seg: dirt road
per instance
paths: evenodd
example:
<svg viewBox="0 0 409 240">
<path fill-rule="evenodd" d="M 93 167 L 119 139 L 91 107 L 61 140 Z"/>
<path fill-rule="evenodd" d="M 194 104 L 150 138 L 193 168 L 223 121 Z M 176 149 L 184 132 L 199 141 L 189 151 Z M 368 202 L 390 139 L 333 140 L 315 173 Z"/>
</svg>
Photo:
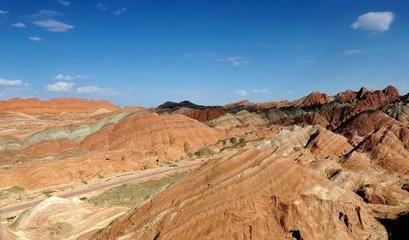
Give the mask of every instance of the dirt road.
<svg viewBox="0 0 409 240">
<path fill-rule="evenodd" d="M 150 169 L 117 179 L 113 179 L 106 182 L 103 182 L 96 185 L 59 194 L 54 195 L 57 196 L 66 198 L 79 196 L 84 194 L 102 190 L 123 184 L 125 183 L 136 182 L 149 179 L 154 177 L 158 177 L 174 173 L 186 171 L 195 167 L 197 167 L 202 163 L 197 161 L 184 164 L 180 166 L 170 167 L 165 167 Z M 4 208 L 0 208 L 0 216 L 6 214 L 27 209 L 39 204 L 42 200 L 28 202 L 12 205 Z"/>
</svg>

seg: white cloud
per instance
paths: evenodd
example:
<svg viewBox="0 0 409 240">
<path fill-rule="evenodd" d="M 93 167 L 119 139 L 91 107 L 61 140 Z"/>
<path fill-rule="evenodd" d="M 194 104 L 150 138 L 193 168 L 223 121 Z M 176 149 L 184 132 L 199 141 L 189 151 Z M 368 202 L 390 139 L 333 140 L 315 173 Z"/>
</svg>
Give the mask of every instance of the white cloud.
<svg viewBox="0 0 409 240">
<path fill-rule="evenodd" d="M 34 24 L 41 27 L 45 28 L 49 31 L 54 32 L 66 32 L 74 28 L 74 26 L 72 25 L 66 24 L 66 23 L 51 19 L 45 19 L 47 20 L 43 20 L 33 21 Z"/>
<path fill-rule="evenodd" d="M 91 86 L 82 86 L 77 88 L 77 92 L 81 94 L 99 94 L 97 95 L 105 94 L 106 92 L 106 90 L 101 88 L 97 86 L 93 86 L 89 85 Z"/>
<path fill-rule="evenodd" d="M 69 75 L 59 74 L 53 78 L 56 80 L 61 81 L 70 81 L 80 79 L 85 77 L 81 75 Z"/>
<path fill-rule="evenodd" d="M 352 49 L 348 50 L 346 50 L 341 53 L 343 56 L 352 56 L 357 54 L 362 53 L 362 50 Z"/>
<path fill-rule="evenodd" d="M 221 62 L 227 62 L 231 64 L 232 66 L 237 67 L 243 66 L 248 64 L 250 61 L 242 57 L 238 56 L 233 56 L 231 57 L 219 58 L 215 58 L 212 60 L 216 61 Z"/>
<path fill-rule="evenodd" d="M 126 11 L 128 9 L 124 7 L 122 8 L 121 8 L 114 12 L 115 15 L 119 15 Z"/>
<path fill-rule="evenodd" d="M 58 0 L 58 3 L 62 4 L 60 5 L 69 6 L 70 4 L 70 2 L 68 1 L 62 0 Z"/>
<path fill-rule="evenodd" d="M 253 91 L 254 93 L 269 94 L 271 93 L 271 91 L 266 89 L 253 89 Z"/>
<path fill-rule="evenodd" d="M 270 45 L 268 43 L 264 42 L 260 42 L 256 44 L 258 45 L 256 46 L 263 47 L 267 47 Z"/>
<path fill-rule="evenodd" d="M 74 83 L 70 82 L 58 82 L 56 83 L 47 85 L 45 88 L 46 91 L 59 92 L 70 92 L 72 89 L 74 85 Z"/>
<path fill-rule="evenodd" d="M 26 28 L 26 25 L 24 23 L 18 22 L 10 25 L 17 28 Z"/>
<path fill-rule="evenodd" d="M 316 61 L 318 60 L 314 59 L 310 58 L 312 59 L 299 59 L 298 61 L 301 63 L 306 64 L 310 64 L 318 62 Z"/>
<path fill-rule="evenodd" d="M 42 42 L 42 38 L 41 37 L 31 36 L 32 37 L 28 37 L 28 39 L 34 41 L 38 42 Z"/>
<path fill-rule="evenodd" d="M 39 11 L 38 12 L 28 16 L 29 17 L 34 19 L 45 18 L 50 18 L 63 15 L 63 14 L 57 11 L 45 9 Z"/>
<path fill-rule="evenodd" d="M 0 15 L 4 15 L 9 13 L 9 11 L 1 10 L 0 8 Z"/>
<path fill-rule="evenodd" d="M 106 4 L 100 3 L 97 4 L 97 9 L 101 11 L 106 11 L 107 9 L 108 8 L 104 5 Z"/>
<path fill-rule="evenodd" d="M 194 53 L 191 52 L 183 54 L 183 58 L 187 59 L 192 57 L 193 55 L 194 57 Z"/>
<path fill-rule="evenodd" d="M 20 86 L 24 83 L 22 81 L 17 79 L 18 80 L 12 80 L 8 79 L 0 78 L 0 86 Z"/>
<path fill-rule="evenodd" d="M 356 30 L 368 31 L 377 32 L 383 32 L 389 30 L 390 25 L 393 21 L 394 19 L 394 15 L 392 12 L 386 11 L 388 12 L 369 12 L 362 15 L 358 17 L 358 18 L 350 27 Z"/>
<path fill-rule="evenodd" d="M 243 96 L 247 96 L 248 95 L 247 91 L 240 89 L 238 90 L 237 90 L 234 92 L 238 95 Z"/>
</svg>

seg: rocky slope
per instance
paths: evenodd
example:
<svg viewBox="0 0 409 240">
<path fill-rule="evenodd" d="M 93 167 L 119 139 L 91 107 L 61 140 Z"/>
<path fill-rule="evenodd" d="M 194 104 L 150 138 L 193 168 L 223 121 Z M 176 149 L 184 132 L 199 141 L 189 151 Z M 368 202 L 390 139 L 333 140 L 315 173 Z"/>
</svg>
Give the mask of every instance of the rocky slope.
<svg viewBox="0 0 409 240">
<path fill-rule="evenodd" d="M 10 166 L 0 170 L 0 187 L 19 186 L 28 189 L 35 189 L 47 186 L 48 187 L 65 183 L 86 181 L 91 178 L 108 174 L 126 171 L 142 169 L 149 167 L 158 166 L 163 163 L 177 160 L 202 148 L 207 147 L 215 143 L 220 139 L 224 138 L 224 134 L 217 131 L 197 121 L 182 115 L 159 115 L 143 110 L 118 112 L 104 117 L 95 122 L 79 125 L 72 125 L 56 127 L 48 127 L 29 136 L 22 140 L 6 137 L 0 138 L 0 154 L 4 154 L 3 161 Z"/>
<path fill-rule="evenodd" d="M 396 186 L 396 182 L 378 184 L 381 179 L 395 179 L 392 175 L 375 171 L 364 174 L 358 169 L 353 170 L 345 164 L 345 159 L 353 148 L 343 136 L 335 134 L 319 126 L 295 127 L 283 130 L 274 138 L 256 148 L 252 147 L 241 151 L 229 158 L 218 158 L 210 160 L 199 169 L 149 202 L 125 215 L 114 222 L 102 232 L 95 235 L 86 235 L 83 239 L 200 239 L 334 239 L 388 239 L 388 232 L 378 219 L 387 219 L 392 221 L 409 208 L 409 193 Z"/>
<path fill-rule="evenodd" d="M 395 88 L 388 87 L 381 91 L 373 91 L 363 88 L 358 91 L 347 91 L 331 97 L 321 93 L 314 93 L 297 101 L 265 104 L 238 103 L 225 107 L 226 114 L 204 123 L 231 138 L 241 138 L 259 145 L 247 144 L 232 157 L 221 157 L 210 160 L 199 169 L 149 202 L 115 221 L 101 233 L 82 236 L 86 239 L 229 239 L 406 239 L 408 232 L 403 226 L 407 223 L 409 209 L 408 132 L 408 96 L 400 96 Z"/>
<path fill-rule="evenodd" d="M 358 91 L 349 90 L 333 96 L 316 92 L 294 101 L 255 103 L 244 101 L 223 106 L 200 106 L 187 101 L 179 103 L 168 102 L 154 109 L 128 107 L 121 109 L 108 109 L 85 114 L 82 107 L 78 112 L 53 113 L 54 109 L 39 115 L 22 111 L 0 113 L 0 189 L 15 186 L 32 189 L 63 185 L 72 182 L 85 182 L 90 179 L 115 173 L 161 166 L 165 163 L 198 157 L 211 159 L 177 183 L 146 203 L 119 218 L 101 232 L 83 234 L 82 239 L 322 239 L 406 239 L 408 233 L 404 226 L 408 222 L 409 201 L 409 94 L 400 96 L 396 88 L 390 86 L 382 90 L 369 90 L 363 87 Z M 17 123 L 13 128 L 9 122 Z"/>
<path fill-rule="evenodd" d="M 82 235 L 99 229 L 109 224 L 114 219 L 125 213 L 128 208 L 120 207 L 115 207 L 108 209 L 100 207 L 99 208 L 75 198 L 69 199 L 65 199 L 57 197 L 50 197 L 33 208 L 27 210 L 20 215 L 14 222 L 10 228 L 19 235 L 23 239 L 41 240 L 42 239 L 68 239 L 75 239 Z"/>
<path fill-rule="evenodd" d="M 88 137 L 82 142 L 82 146 L 87 148 L 96 150 L 107 149 L 111 150 L 128 149 L 132 149 L 136 151 L 149 152 L 156 152 L 159 158 L 166 157 L 175 160 L 181 157 L 187 153 L 192 153 L 203 147 L 213 144 L 223 137 L 223 135 L 203 124 L 182 115 L 158 115 L 154 113 L 143 112 L 139 112 L 120 121 L 113 127 L 109 127 L 99 132 Z"/>
</svg>

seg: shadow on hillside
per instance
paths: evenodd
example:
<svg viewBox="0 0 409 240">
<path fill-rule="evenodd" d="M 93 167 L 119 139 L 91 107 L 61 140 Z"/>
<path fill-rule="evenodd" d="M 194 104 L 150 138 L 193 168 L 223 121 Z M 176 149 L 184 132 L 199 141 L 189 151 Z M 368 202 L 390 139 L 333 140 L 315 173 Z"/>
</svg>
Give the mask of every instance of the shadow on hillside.
<svg viewBox="0 0 409 240">
<path fill-rule="evenodd" d="M 397 218 L 395 219 L 379 219 L 379 220 L 385 227 L 388 233 L 388 239 L 391 240 L 396 240 L 409 239 L 409 213 L 404 213 Z"/>
</svg>

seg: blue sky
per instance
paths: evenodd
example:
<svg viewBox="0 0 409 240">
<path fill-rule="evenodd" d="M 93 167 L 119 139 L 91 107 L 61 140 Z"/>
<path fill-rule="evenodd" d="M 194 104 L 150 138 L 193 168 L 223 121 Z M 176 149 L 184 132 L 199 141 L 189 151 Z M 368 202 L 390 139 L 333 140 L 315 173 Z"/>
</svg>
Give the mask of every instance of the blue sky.
<svg viewBox="0 0 409 240">
<path fill-rule="evenodd" d="M 397 86 L 402 93 L 409 92 L 409 2 L 405 0 L 297 0 L 267 1 L 175 0 L 171 1 L 141 0 L 82 1 L 72 0 L 0 0 L 0 99 L 15 97 L 84 97 L 111 100 L 121 105 L 136 105 L 155 106 L 166 100 L 180 101 L 187 99 L 200 104 L 222 104 L 242 99 L 261 101 L 297 98 L 315 90 L 322 91 L 332 94 L 347 89 L 357 89 L 364 85 L 370 88 L 382 88 L 390 84 Z"/>
</svg>

